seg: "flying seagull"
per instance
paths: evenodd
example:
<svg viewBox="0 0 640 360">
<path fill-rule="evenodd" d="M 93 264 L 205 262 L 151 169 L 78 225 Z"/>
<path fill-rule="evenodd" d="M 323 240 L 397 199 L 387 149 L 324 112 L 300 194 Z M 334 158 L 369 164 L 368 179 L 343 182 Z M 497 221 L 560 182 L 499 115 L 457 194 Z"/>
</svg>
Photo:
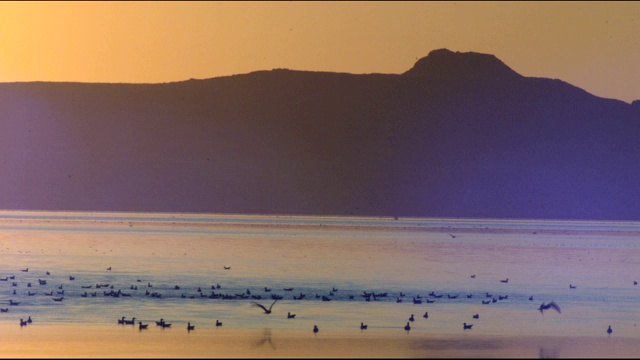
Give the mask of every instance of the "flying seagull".
<svg viewBox="0 0 640 360">
<path fill-rule="evenodd" d="M 273 306 L 277 301 L 277 298 L 270 306 L 268 309 L 264 306 L 256 302 L 254 302 L 252 301 L 251 303 L 257 306 L 258 306 L 264 310 L 265 314 L 270 314 Z"/>
<path fill-rule="evenodd" d="M 552 308 L 558 312 L 559 313 L 561 313 L 560 307 L 554 302 L 553 301 L 547 304 L 546 304 L 543 302 L 540 306 L 538 310 L 543 314 L 543 311 Z"/>
</svg>

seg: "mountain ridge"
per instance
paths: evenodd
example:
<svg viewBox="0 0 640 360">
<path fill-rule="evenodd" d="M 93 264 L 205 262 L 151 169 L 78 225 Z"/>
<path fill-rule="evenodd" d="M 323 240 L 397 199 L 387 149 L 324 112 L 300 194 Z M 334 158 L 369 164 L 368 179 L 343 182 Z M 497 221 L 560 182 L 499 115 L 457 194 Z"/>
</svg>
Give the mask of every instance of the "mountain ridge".
<svg viewBox="0 0 640 360">
<path fill-rule="evenodd" d="M 157 84 L 63 83 L 3 83 L 0 91 L 0 209 L 278 214 L 613 220 L 639 220 L 639 174 L 632 164 L 639 159 L 640 112 L 637 107 L 619 100 L 598 97 L 561 80 L 520 76 L 492 55 L 471 53 L 483 76 L 467 76 L 464 65 L 458 76 L 444 75 L 469 61 L 468 53 L 435 51 L 444 58 L 462 56 L 467 60 L 443 62 L 419 59 L 412 69 L 420 69 L 417 74 L 355 74 L 274 69 L 224 77 Z"/>
</svg>

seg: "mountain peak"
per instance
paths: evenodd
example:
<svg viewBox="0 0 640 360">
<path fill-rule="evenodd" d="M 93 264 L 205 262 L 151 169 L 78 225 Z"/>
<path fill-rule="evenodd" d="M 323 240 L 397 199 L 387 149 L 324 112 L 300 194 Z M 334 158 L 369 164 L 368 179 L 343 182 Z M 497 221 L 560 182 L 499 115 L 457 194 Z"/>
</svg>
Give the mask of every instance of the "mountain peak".
<svg viewBox="0 0 640 360">
<path fill-rule="evenodd" d="M 447 49 L 438 49 L 432 51 L 425 57 L 418 60 L 412 68 L 402 75 L 450 78 L 512 78 L 521 76 L 506 65 L 493 55 L 470 52 L 454 52 Z"/>
</svg>

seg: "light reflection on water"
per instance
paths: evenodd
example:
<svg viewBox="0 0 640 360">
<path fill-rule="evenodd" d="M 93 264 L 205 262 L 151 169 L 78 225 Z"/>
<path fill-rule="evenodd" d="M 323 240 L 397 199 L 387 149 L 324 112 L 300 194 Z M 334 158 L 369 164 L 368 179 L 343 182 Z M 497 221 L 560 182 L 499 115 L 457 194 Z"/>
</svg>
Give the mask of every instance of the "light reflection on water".
<svg viewBox="0 0 640 360">
<path fill-rule="evenodd" d="M 12 213 L 0 213 L 0 278 L 15 275 L 15 280 L 0 281 L 0 307 L 11 309 L 0 316 L 0 322 L 15 323 L 30 315 L 40 323 L 78 323 L 115 324 L 123 316 L 154 325 L 161 317 L 181 328 L 190 322 L 199 328 L 215 328 L 216 319 L 222 321 L 225 329 L 308 331 L 316 324 L 325 331 L 359 330 L 361 321 L 369 325 L 369 330 L 401 332 L 411 313 L 415 315 L 411 333 L 546 336 L 556 335 L 603 336 L 608 325 L 614 327 L 616 336 L 640 338 L 640 315 L 636 310 L 640 294 L 640 287 L 632 284 L 640 278 L 639 224 L 626 223 L 617 228 L 612 224 L 542 222 L 486 221 L 491 229 L 480 232 L 483 221 L 411 219 L 399 223 L 384 219 L 354 219 L 295 217 L 262 217 L 140 214 Z M 248 294 L 261 296 L 260 303 L 269 305 L 271 293 L 285 296 L 268 316 L 246 299 L 209 299 L 211 293 Z M 562 307 L 562 314 L 536 311 L 540 303 L 554 300 Z M 431 304 L 412 304 L 412 297 L 428 298 L 431 291 L 444 296 Z M 368 303 L 362 295 L 364 291 L 389 294 Z M 488 293 L 509 298 L 484 305 Z M 112 289 L 132 296 L 114 298 L 103 293 Z M 463 330 L 463 322 L 475 324 L 472 330 Z M 406 293 L 402 303 L 395 302 L 400 292 Z M 63 302 L 53 302 L 51 297 L 65 296 Z M 287 311 L 296 314 L 296 319 L 286 319 Z M 20 301 L 19 306 L 8 306 L 9 300 Z M 109 288 L 96 289 L 96 284 L 109 284 Z M 432 231 L 421 229 L 422 224 L 430 224 Z M 317 296 L 328 296 L 332 301 L 322 301 Z M 47 285 L 39 285 L 38 279 L 47 280 Z M 451 229 L 463 230 L 450 236 Z M 302 301 L 292 298 L 304 294 Z M 159 298 L 146 293 L 159 293 Z"/>
</svg>

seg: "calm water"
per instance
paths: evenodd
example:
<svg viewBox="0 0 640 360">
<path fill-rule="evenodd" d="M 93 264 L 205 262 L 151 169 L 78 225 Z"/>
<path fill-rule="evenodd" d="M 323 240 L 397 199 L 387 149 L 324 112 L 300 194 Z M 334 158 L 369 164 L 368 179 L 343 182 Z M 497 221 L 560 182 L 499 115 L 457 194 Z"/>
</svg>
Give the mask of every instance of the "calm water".
<svg viewBox="0 0 640 360">
<path fill-rule="evenodd" d="M 582 336 L 609 337 L 605 330 L 611 324 L 614 336 L 640 339 L 640 286 L 633 283 L 640 280 L 640 223 L 615 223 L 424 219 L 400 219 L 172 214 L 0 212 L 0 280 L 0 307 L 10 309 L 0 315 L 0 324 L 13 324 L 19 332 L 19 319 L 30 316 L 39 324 L 114 324 L 122 317 L 151 324 L 149 331 L 160 331 L 154 323 L 161 318 L 183 331 L 189 321 L 198 329 L 215 327 L 216 319 L 224 324 L 220 329 L 273 330 L 309 332 L 316 324 L 324 333 L 346 331 L 361 333 L 360 322 L 368 324 L 368 331 L 383 335 L 403 333 L 411 313 L 415 317 L 410 334 L 481 336 Z M 251 300 L 269 306 L 274 294 L 284 297 L 273 306 L 273 314 L 265 315 Z M 561 307 L 563 313 L 537 311 L 540 303 L 554 301 Z M 363 293 L 387 294 L 366 301 Z M 463 322 L 474 324 L 472 330 L 463 330 Z M 415 305 L 411 299 L 420 296 L 424 303 Z M 481 301 L 507 297 L 485 305 Z M 119 291 L 119 297 L 104 294 Z M 288 320 L 287 311 L 297 316 Z M 11 299 L 20 305 L 9 305 Z"/>
</svg>

